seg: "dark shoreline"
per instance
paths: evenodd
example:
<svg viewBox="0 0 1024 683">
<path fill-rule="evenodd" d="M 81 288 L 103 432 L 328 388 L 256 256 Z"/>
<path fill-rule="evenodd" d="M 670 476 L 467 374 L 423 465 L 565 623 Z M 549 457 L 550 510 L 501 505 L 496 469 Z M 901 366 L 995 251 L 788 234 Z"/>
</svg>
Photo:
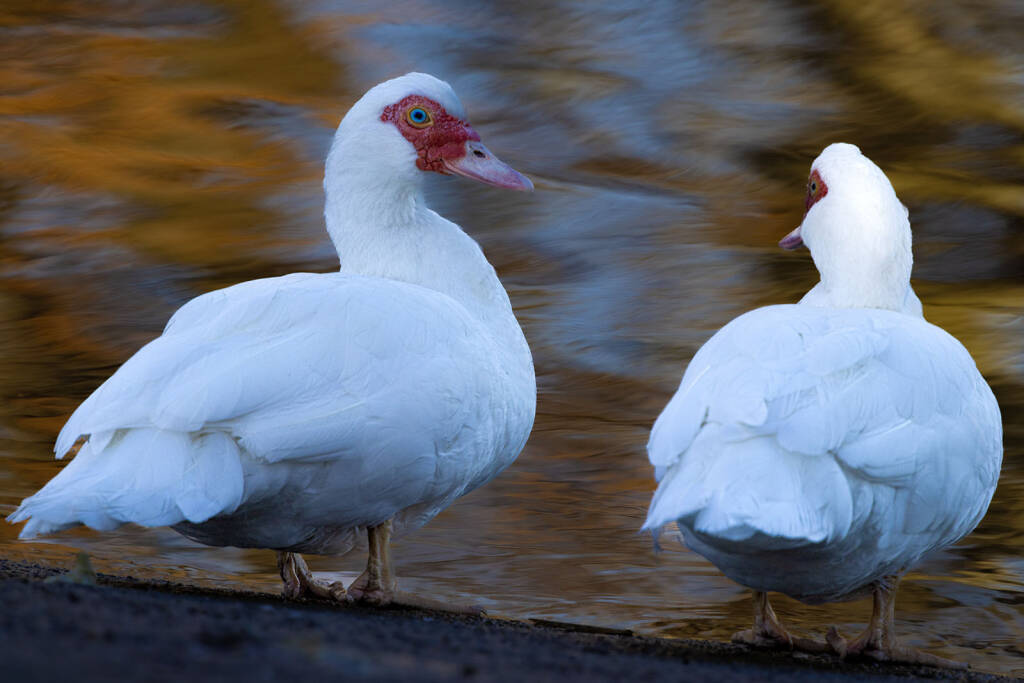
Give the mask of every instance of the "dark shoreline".
<svg viewBox="0 0 1024 683">
<path fill-rule="evenodd" d="M 1008 681 L 1005 677 L 973 671 L 959 672 L 776 653 L 756 651 L 728 643 L 656 638 L 580 625 L 457 616 L 413 610 L 337 607 L 311 602 L 292 602 L 264 593 L 208 589 L 182 584 L 99 574 L 97 586 L 45 580 L 65 573 L 62 569 L 0 559 L 0 656 L 6 681 L 68 680 L 83 683 L 114 680 L 183 681 L 194 683 L 243 679 L 247 682 L 322 679 L 420 681 L 610 681 L 633 680 L 798 681 L 929 678 L 971 681 Z"/>
</svg>

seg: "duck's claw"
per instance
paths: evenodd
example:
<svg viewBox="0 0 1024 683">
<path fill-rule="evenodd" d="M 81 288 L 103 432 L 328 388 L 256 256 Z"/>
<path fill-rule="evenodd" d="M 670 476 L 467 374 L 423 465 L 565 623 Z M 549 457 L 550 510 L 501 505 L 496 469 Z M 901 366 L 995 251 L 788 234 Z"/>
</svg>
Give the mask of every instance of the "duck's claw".
<svg viewBox="0 0 1024 683">
<path fill-rule="evenodd" d="M 828 643 L 792 635 L 780 621 L 771 606 L 766 592 L 753 591 L 754 600 L 755 622 L 753 628 L 734 633 L 731 638 L 732 642 L 763 648 L 793 650 L 817 654 L 831 651 Z"/>
<path fill-rule="evenodd" d="M 849 641 L 842 637 L 834 626 L 829 629 L 826 639 L 832 651 L 842 659 L 852 656 L 861 656 L 887 662 L 924 665 L 942 668 L 967 669 L 967 663 L 958 662 L 920 651 L 904 644 L 895 636 L 894 613 L 895 594 L 899 583 L 899 576 L 887 576 L 876 582 L 874 590 L 872 617 L 866 629 L 855 640 Z"/>
<path fill-rule="evenodd" d="M 298 553 L 284 552 L 278 552 L 278 566 L 281 577 L 284 582 L 283 593 L 286 598 L 297 599 L 308 596 L 343 603 L 349 602 L 343 584 L 337 581 L 327 582 L 314 578 L 303 558 Z"/>
</svg>

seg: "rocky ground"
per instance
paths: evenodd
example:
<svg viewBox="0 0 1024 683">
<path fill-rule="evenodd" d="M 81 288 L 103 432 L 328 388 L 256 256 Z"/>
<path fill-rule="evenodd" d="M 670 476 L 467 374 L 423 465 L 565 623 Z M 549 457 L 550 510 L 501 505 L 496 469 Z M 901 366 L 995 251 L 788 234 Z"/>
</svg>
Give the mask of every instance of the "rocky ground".
<svg viewBox="0 0 1024 683">
<path fill-rule="evenodd" d="M 143 582 L 127 577 L 94 574 L 0 560 L 0 667 L 7 681 L 170 681 L 174 682 L 320 680 L 339 677 L 352 681 L 686 681 L 690 680 L 751 681 L 903 680 L 913 677 L 974 681 L 1004 681 L 1010 679 L 977 672 L 951 672 L 918 667 L 883 666 L 876 663 L 756 651 L 726 643 L 652 638 L 576 625 L 468 617 L 421 611 L 334 606 L 310 602 L 294 602 L 266 594 L 211 590 L 173 583 Z"/>
</svg>

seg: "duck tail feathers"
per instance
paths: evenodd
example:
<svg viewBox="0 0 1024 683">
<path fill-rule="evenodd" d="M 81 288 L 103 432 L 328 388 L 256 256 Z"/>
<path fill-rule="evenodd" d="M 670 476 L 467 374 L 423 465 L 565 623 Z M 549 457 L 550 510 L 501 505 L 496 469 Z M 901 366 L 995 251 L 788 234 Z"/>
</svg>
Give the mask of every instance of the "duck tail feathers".
<svg viewBox="0 0 1024 683">
<path fill-rule="evenodd" d="M 234 511 L 243 499 L 243 475 L 239 447 L 229 434 L 218 432 L 193 434 L 148 428 L 121 429 L 109 435 L 97 435 L 80 444 L 77 452 L 67 466 L 38 492 L 25 500 L 7 519 L 13 523 L 27 521 L 18 538 L 29 539 L 83 524 L 97 530 L 110 530 L 129 522 L 150 527 L 171 525 L 184 521 L 198 523 L 220 514 Z"/>
</svg>

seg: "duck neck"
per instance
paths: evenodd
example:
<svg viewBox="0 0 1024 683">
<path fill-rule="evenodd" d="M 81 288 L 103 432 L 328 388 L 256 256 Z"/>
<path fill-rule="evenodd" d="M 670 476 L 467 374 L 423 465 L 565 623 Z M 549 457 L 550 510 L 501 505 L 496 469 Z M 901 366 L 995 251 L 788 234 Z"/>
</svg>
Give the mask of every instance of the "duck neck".
<svg viewBox="0 0 1024 683">
<path fill-rule="evenodd" d="M 415 226 L 423 224 L 433 212 L 426 207 L 419 183 L 390 183 L 352 173 L 333 173 L 329 170 L 325 180 L 325 220 L 328 233 L 337 250 L 343 271 L 367 274 L 361 270 L 374 264 L 364 263 L 366 254 L 374 251 L 374 245 L 393 236 L 412 235 Z"/>
<path fill-rule="evenodd" d="M 841 268 L 818 268 L 821 275 L 820 283 L 817 288 L 829 307 L 875 308 L 899 311 L 903 310 L 910 286 L 909 279 L 909 263 L 903 263 L 896 259 L 887 259 L 883 262 L 869 263 L 859 260 L 854 256 L 847 256 L 850 260 L 843 263 Z M 819 260 L 816 256 L 815 261 L 817 266 Z"/>
<path fill-rule="evenodd" d="M 810 225 L 805 232 L 811 239 L 806 241 L 821 278 L 820 282 L 801 302 L 830 307 L 875 308 L 906 312 L 909 300 L 916 300 L 910 287 L 910 275 L 912 267 L 911 234 L 908 219 L 900 206 L 900 215 L 883 220 L 852 211 L 838 217 L 832 216 L 818 225 Z"/>
<path fill-rule="evenodd" d="M 523 338 L 507 295 L 496 274 L 477 243 L 457 226 L 427 207 L 423 196 L 421 170 L 411 176 L 393 175 L 386 181 L 369 173 L 331 167 L 331 159 L 344 158 L 332 151 L 325 179 L 325 216 L 328 232 L 338 252 L 342 273 L 390 279 L 433 289 L 454 299 L 490 330 L 504 339 Z"/>
</svg>

